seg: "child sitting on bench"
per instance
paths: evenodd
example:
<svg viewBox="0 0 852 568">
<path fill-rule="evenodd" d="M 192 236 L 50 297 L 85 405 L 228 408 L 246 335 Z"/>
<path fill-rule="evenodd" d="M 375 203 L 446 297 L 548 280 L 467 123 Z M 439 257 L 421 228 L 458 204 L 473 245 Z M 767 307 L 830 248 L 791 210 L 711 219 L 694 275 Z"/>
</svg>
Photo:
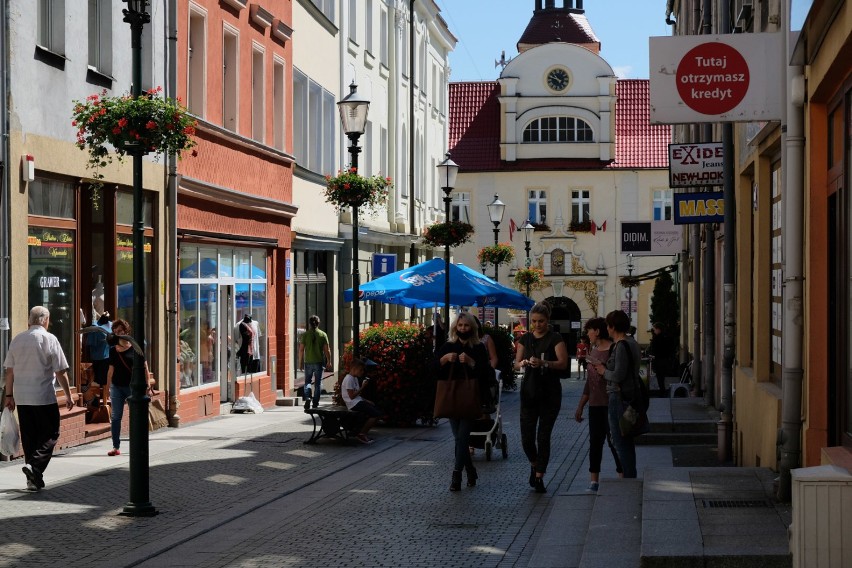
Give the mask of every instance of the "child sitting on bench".
<svg viewBox="0 0 852 568">
<path fill-rule="evenodd" d="M 349 372 L 344 378 L 341 384 L 341 395 L 348 409 L 352 411 L 363 412 L 368 418 L 356 438 L 365 445 L 373 442 L 366 435 L 384 413 L 372 402 L 360 396 L 370 378 L 365 378 L 359 382 L 366 372 L 367 363 L 363 360 L 357 358 L 352 360 Z"/>
</svg>

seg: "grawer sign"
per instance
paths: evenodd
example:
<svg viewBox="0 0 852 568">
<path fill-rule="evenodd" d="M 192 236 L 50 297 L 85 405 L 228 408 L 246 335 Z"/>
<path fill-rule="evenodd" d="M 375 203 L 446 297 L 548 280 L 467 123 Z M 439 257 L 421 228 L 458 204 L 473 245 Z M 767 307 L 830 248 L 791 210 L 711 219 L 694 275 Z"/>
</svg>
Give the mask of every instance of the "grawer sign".
<svg viewBox="0 0 852 568">
<path fill-rule="evenodd" d="M 724 157 L 723 146 L 721 142 L 712 142 L 708 143 L 669 144 L 669 170 L 670 180 L 669 185 L 673 188 L 723 185 L 723 169 Z"/>
<path fill-rule="evenodd" d="M 781 97 L 783 74 L 781 33 L 758 33 L 751 34 L 650 37 L 650 98 L 652 123 L 672 124 L 700 122 L 780 120 L 782 113 Z"/>
</svg>

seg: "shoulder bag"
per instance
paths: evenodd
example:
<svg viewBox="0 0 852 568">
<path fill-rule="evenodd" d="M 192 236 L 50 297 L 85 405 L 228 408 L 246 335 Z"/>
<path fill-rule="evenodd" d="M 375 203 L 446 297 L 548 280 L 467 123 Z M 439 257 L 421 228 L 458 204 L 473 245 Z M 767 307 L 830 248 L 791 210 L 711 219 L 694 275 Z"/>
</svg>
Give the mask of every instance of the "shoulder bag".
<svg viewBox="0 0 852 568">
<path fill-rule="evenodd" d="M 467 365 L 452 363 L 447 379 L 438 379 L 433 414 L 434 418 L 474 419 L 482 415 L 478 381 L 476 377 L 469 374 L 467 370 Z M 461 372 L 457 372 L 459 367 L 461 368 Z"/>
<path fill-rule="evenodd" d="M 650 431 L 650 425 L 647 416 L 647 412 L 649 405 L 649 394 L 647 386 L 636 371 L 633 361 L 633 354 L 630 346 L 625 344 L 627 351 L 630 371 L 632 375 L 632 387 L 633 395 L 630 400 L 622 400 L 622 415 L 619 420 L 619 429 L 623 437 L 637 437 Z"/>
</svg>

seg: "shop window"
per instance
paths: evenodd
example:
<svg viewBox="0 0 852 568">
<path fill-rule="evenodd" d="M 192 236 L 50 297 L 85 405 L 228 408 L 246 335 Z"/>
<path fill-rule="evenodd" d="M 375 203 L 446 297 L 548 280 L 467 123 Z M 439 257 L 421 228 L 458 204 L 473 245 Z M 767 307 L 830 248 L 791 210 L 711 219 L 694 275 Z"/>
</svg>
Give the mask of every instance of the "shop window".
<svg viewBox="0 0 852 568">
<path fill-rule="evenodd" d="M 329 326 L 328 311 L 329 300 L 328 295 L 327 275 L 329 258 L 330 253 L 325 251 L 309 250 L 298 250 L 293 252 L 294 268 L 293 277 L 295 298 L 294 307 L 295 334 L 293 334 L 292 357 L 293 368 L 298 368 L 296 359 L 298 352 L 300 337 L 306 331 L 308 319 L 313 315 L 317 315 L 320 319 L 322 329 L 328 334 L 330 343 L 334 345 L 334 330 Z"/>
<path fill-rule="evenodd" d="M 38 178 L 28 184 L 28 214 L 38 216 L 70 219 L 74 218 L 75 194 L 73 185 L 63 181 Z"/>
</svg>

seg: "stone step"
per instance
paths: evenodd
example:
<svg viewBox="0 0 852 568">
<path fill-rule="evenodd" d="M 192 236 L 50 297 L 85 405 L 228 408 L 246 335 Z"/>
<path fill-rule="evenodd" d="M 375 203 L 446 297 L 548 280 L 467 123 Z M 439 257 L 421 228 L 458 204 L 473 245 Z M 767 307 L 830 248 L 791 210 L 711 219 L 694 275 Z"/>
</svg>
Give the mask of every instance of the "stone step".
<svg viewBox="0 0 852 568">
<path fill-rule="evenodd" d="M 635 439 L 636 445 L 697 445 L 716 444 L 718 440 L 716 432 L 709 433 L 701 432 L 656 432 L 652 431 Z"/>
<path fill-rule="evenodd" d="M 617 479 L 613 480 L 602 480 L 593 506 L 579 568 L 635 568 L 640 565 L 642 525 L 642 509 L 643 481 L 638 479 Z"/>
</svg>

